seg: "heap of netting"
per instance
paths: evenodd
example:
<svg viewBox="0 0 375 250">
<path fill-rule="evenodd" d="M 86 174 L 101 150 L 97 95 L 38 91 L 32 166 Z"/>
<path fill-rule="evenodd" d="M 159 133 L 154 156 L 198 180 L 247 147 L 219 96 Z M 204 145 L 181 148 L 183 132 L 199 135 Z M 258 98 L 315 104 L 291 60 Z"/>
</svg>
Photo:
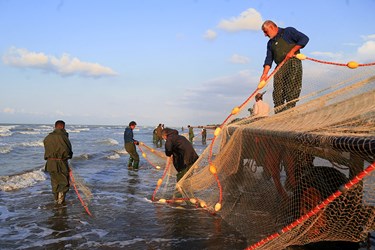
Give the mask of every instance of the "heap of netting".
<svg viewBox="0 0 375 250">
<path fill-rule="evenodd" d="M 247 114 L 247 108 L 251 106 L 252 97 L 260 88 L 255 91 L 245 104 L 233 109 L 240 112 L 233 112 L 215 132 L 213 140 L 187 174 L 177 184 L 173 166 L 167 163 L 162 179 L 159 179 L 153 198 L 157 200 L 173 200 L 177 192 L 183 194 L 183 199 L 220 216 L 247 238 L 249 249 L 282 249 L 292 245 L 300 245 L 320 241 L 348 241 L 357 242 L 365 240 L 369 232 L 374 231 L 375 183 L 374 163 L 375 147 L 375 66 L 369 65 L 353 69 L 340 65 L 316 62 L 312 60 L 304 60 L 302 92 L 294 107 L 263 118 L 253 118 Z M 267 91 L 263 99 L 272 106 L 272 81 L 262 89 Z M 278 71 L 283 73 L 283 66 Z"/>
</svg>

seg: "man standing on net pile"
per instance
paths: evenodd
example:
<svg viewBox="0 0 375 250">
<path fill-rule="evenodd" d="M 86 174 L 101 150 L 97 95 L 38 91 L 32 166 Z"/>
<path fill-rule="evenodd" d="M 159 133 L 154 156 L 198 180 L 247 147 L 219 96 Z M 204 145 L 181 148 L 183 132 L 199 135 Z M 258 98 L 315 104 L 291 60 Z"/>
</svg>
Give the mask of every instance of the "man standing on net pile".
<svg viewBox="0 0 375 250">
<path fill-rule="evenodd" d="M 43 142 L 45 150 L 44 159 L 47 160 L 45 166 L 45 170 L 49 172 L 51 179 L 52 192 L 53 192 L 55 201 L 58 205 L 64 203 L 66 194 L 69 189 L 69 168 L 68 159 L 71 159 L 73 154 L 72 149 L 71 143 L 68 137 L 68 134 L 65 129 L 65 122 L 61 120 L 55 121 L 55 128 L 53 132 L 46 136 Z"/>
<path fill-rule="evenodd" d="M 125 129 L 124 133 L 124 137 L 125 149 L 129 154 L 128 169 L 138 170 L 139 166 L 139 162 L 140 160 L 135 145 L 139 145 L 139 142 L 133 138 L 133 131 L 136 126 L 137 125 L 135 121 L 130 121 L 129 126 Z"/>
<path fill-rule="evenodd" d="M 274 76 L 274 83 L 273 98 L 275 113 L 281 112 L 295 106 L 301 92 L 302 84 L 302 62 L 293 55 L 298 54 L 300 49 L 305 47 L 309 40 L 309 38 L 304 34 L 292 27 L 282 28 L 278 27 L 273 21 L 268 20 L 263 23 L 262 28 L 265 35 L 270 38 L 267 44 L 267 52 L 264 64 L 263 72 L 260 81 L 266 80 L 273 61 L 278 65 L 285 60 L 287 60 L 283 66 Z M 284 107 L 278 107 L 284 105 Z"/>
</svg>

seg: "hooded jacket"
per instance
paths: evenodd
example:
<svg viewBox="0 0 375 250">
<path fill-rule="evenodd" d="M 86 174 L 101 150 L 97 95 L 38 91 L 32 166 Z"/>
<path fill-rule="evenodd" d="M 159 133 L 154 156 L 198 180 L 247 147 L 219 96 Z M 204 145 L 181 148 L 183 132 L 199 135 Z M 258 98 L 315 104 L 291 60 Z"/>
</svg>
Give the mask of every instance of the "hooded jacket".
<svg viewBox="0 0 375 250">
<path fill-rule="evenodd" d="M 194 162 L 199 158 L 193 147 L 191 143 L 183 136 L 179 135 L 177 130 L 173 129 L 167 129 L 167 137 L 165 145 L 165 154 L 169 157 L 173 154 L 173 164 L 176 170 L 179 172 L 194 164 Z"/>
</svg>

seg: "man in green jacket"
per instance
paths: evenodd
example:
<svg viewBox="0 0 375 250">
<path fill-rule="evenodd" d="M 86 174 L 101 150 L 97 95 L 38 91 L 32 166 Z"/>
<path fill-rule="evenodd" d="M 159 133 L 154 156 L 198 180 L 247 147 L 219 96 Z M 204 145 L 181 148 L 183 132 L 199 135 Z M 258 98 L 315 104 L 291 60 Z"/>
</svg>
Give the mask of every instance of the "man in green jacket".
<svg viewBox="0 0 375 250">
<path fill-rule="evenodd" d="M 45 165 L 45 169 L 50 173 L 52 190 L 55 200 L 56 204 L 62 204 L 65 200 L 65 196 L 69 189 L 69 168 L 68 159 L 71 159 L 73 155 L 72 148 L 68 135 L 65 129 L 65 122 L 61 120 L 55 121 L 55 128 L 53 132 L 46 136 L 43 142 L 45 150 L 44 159 L 47 161 Z"/>
<path fill-rule="evenodd" d="M 189 140 L 192 144 L 193 142 L 194 134 L 193 129 L 194 128 L 189 125 L 188 126 L 189 132 Z"/>
</svg>

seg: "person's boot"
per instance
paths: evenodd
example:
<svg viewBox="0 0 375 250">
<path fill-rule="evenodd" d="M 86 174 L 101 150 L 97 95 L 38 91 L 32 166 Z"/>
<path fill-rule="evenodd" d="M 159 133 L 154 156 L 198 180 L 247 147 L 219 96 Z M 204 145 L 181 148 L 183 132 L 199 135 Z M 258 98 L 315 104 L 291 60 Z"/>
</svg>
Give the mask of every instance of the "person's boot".
<svg viewBox="0 0 375 250">
<path fill-rule="evenodd" d="M 139 166 L 139 161 L 134 161 L 133 166 L 133 170 L 138 170 Z"/>
<path fill-rule="evenodd" d="M 131 157 L 130 156 L 128 163 L 128 169 L 133 169 L 133 163 L 134 159 Z"/>
<path fill-rule="evenodd" d="M 59 205 L 63 203 L 65 200 L 65 194 L 63 192 L 59 192 L 58 195 L 57 204 L 59 204 Z"/>
</svg>

